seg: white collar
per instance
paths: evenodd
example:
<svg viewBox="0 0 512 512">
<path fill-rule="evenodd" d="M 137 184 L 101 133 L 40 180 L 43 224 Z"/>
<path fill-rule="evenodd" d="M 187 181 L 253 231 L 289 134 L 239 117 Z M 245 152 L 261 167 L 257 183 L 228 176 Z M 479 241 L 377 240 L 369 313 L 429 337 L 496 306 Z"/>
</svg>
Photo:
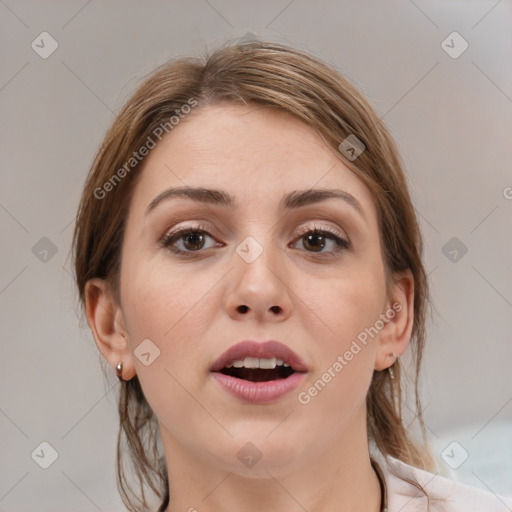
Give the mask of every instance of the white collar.
<svg viewBox="0 0 512 512">
<path fill-rule="evenodd" d="M 372 458 L 377 462 L 384 476 L 387 488 L 388 512 L 510 512 L 512 508 L 512 498 L 498 495 L 451 480 L 437 473 L 432 473 L 416 468 L 390 456 L 376 456 L 372 454 Z M 427 494 L 418 489 L 414 484 L 421 485 Z"/>
</svg>

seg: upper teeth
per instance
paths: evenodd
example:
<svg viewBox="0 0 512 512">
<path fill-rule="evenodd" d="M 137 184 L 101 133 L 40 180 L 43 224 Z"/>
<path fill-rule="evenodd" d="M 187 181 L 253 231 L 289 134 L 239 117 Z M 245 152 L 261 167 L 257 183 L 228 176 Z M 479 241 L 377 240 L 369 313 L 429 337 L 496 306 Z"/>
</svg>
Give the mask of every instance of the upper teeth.
<svg viewBox="0 0 512 512">
<path fill-rule="evenodd" d="M 277 366 L 289 367 L 289 364 L 285 363 L 280 359 L 276 358 L 263 358 L 247 357 L 243 360 L 236 360 L 226 366 L 227 368 L 231 367 L 240 368 L 244 367 L 247 368 L 252 368 L 273 369 Z"/>
</svg>

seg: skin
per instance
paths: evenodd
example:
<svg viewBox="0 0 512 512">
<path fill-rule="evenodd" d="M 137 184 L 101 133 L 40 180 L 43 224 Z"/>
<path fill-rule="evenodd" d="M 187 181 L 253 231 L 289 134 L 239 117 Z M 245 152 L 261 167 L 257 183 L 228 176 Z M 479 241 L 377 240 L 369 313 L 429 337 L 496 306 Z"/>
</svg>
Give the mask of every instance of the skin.
<svg viewBox="0 0 512 512">
<path fill-rule="evenodd" d="M 222 511 L 379 511 L 380 486 L 370 463 L 367 439 L 365 399 L 374 370 L 387 369 L 408 346 L 413 322 L 413 280 L 409 271 L 397 276 L 391 295 L 387 297 L 376 210 L 372 196 L 363 182 L 329 151 L 322 139 L 305 124 L 283 112 L 223 104 L 205 108 L 183 121 L 148 155 L 130 205 L 122 251 L 119 305 L 115 303 L 102 279 L 87 282 L 86 316 L 100 351 L 113 368 L 122 360 L 125 381 L 137 374 L 146 397 L 158 419 L 169 474 L 170 502 L 167 511 L 185 511 L 194 506 L 199 512 Z M 253 405 L 239 401 L 221 389 L 208 373 L 209 364 L 230 346 L 243 339 L 280 341 L 294 350 L 310 368 L 298 389 L 273 404 Z M 374 324 L 397 300 L 403 307 L 306 406 L 298 402 L 297 393 L 308 389 L 349 347 L 358 334 Z M 175 198 L 162 203 L 145 216 L 147 205 L 165 189 L 187 185 L 221 189 L 236 197 L 238 209 Z M 341 188 L 359 200 L 363 215 L 341 199 L 330 199 L 288 212 L 277 209 L 284 193 L 313 188 Z M 202 244 L 183 237 L 175 245 L 194 254 L 187 259 L 158 244 L 160 239 L 173 228 L 196 226 L 198 220 L 209 233 Z M 334 229 L 350 241 L 349 248 L 336 253 L 331 238 L 309 245 L 305 233 L 314 227 Z M 253 263 L 246 263 L 235 250 L 248 235 L 256 239 L 264 251 Z M 133 354 L 138 345 L 148 337 L 161 354 L 147 367 Z M 263 454 L 260 460 L 250 468 L 241 463 L 236 453 L 250 441 Z"/>
</svg>

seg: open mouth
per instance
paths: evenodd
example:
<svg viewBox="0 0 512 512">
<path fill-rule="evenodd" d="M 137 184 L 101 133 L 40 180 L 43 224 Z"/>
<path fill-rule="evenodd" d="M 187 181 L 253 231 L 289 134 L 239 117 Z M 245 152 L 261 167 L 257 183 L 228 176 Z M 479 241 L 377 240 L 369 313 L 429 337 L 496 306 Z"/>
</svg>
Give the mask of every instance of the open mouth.
<svg viewBox="0 0 512 512">
<path fill-rule="evenodd" d="M 292 368 L 278 367 L 274 369 L 264 369 L 242 368 L 236 368 L 232 367 L 222 369 L 220 373 L 244 380 L 255 382 L 268 381 L 283 379 L 285 379 L 296 372 Z"/>
<path fill-rule="evenodd" d="M 236 344 L 227 350 L 212 363 L 209 370 L 212 377 L 222 389 L 233 397 L 244 402 L 254 404 L 268 404 L 275 403 L 291 393 L 304 379 L 309 368 L 295 352 L 282 343 L 275 341 L 258 342 L 247 340 Z"/>
<path fill-rule="evenodd" d="M 267 359 L 253 358 L 249 357 L 244 360 L 235 361 L 222 369 L 220 373 L 236 378 L 253 382 L 259 382 L 286 379 L 296 371 L 288 364 L 275 358 Z"/>
</svg>

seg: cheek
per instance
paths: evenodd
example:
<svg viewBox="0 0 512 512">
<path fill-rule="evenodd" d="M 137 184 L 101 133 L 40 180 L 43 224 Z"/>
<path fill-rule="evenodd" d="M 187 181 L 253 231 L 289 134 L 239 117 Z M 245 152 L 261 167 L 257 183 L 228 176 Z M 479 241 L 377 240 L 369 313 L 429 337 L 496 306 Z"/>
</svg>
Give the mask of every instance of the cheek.
<svg viewBox="0 0 512 512">
<path fill-rule="evenodd" d="M 385 295 L 385 291 L 375 275 L 353 276 L 331 281 L 331 285 L 320 296 L 319 309 L 314 311 L 327 327 L 322 330 L 323 336 L 311 331 L 311 339 L 316 339 L 315 354 L 315 370 L 304 387 L 299 402 L 305 406 L 312 421 L 319 423 L 318 428 L 337 431 L 349 422 L 350 418 L 363 406 L 371 381 L 375 365 L 377 335 L 369 329 L 378 321 Z M 312 288 L 309 293 L 315 293 Z"/>
<path fill-rule="evenodd" d="M 127 260 L 122 272 L 124 309 L 130 310 L 128 321 L 136 331 L 146 328 L 154 332 L 157 337 L 161 338 L 194 308 L 200 305 L 201 299 L 206 297 L 212 286 L 208 279 L 208 275 L 201 274 L 201 279 L 194 278 L 194 273 L 183 271 L 178 265 L 172 268 L 163 255 L 150 261 L 142 261 L 136 262 L 135 258 Z"/>
<path fill-rule="evenodd" d="M 139 265 L 134 258 L 125 260 L 121 278 L 123 285 L 122 294 L 123 311 L 132 349 L 137 356 L 137 347 L 144 339 L 150 339 L 160 351 L 160 356 L 152 363 L 151 368 L 168 368 L 170 372 L 181 373 L 185 367 L 197 366 L 197 359 L 205 333 L 212 322 L 212 316 L 217 309 L 211 307 L 212 301 L 218 301 L 214 285 L 218 279 L 213 273 L 201 273 L 201 278 L 193 278 L 195 273 L 181 271 L 178 267 L 171 269 L 169 263 L 162 257 Z M 141 379 L 151 378 L 146 368 L 136 356 L 134 363 Z"/>
<path fill-rule="evenodd" d="M 201 345 L 205 338 L 204 334 L 211 322 L 211 300 L 218 300 L 214 295 L 213 282 L 208 281 L 208 275 L 201 279 L 195 279 L 190 274 L 174 270 L 170 271 L 169 266 L 161 263 L 130 265 L 128 258 L 122 270 L 123 292 L 122 299 L 123 311 L 136 372 L 147 399 L 153 409 L 170 421 L 180 422 L 180 412 L 190 405 L 190 397 L 183 389 L 192 389 L 197 376 L 189 370 L 197 367 L 197 361 L 203 354 Z M 141 355 L 144 346 L 144 353 L 149 352 L 151 362 L 148 366 Z M 173 397 L 172 407 L 167 399 L 169 395 Z"/>
<path fill-rule="evenodd" d="M 379 317 L 386 299 L 385 283 L 383 269 L 376 262 L 370 262 L 366 265 L 348 265 L 325 279 L 308 281 L 300 292 L 304 298 L 304 303 L 311 312 L 315 313 L 316 324 L 321 325 L 326 349 L 330 351 L 334 349 L 342 350 L 349 345 L 351 341 L 367 328 L 375 324 Z"/>
<path fill-rule="evenodd" d="M 304 321 L 305 328 L 310 330 L 311 338 L 316 341 L 314 358 L 316 362 L 315 371 L 304 388 L 303 403 L 310 401 L 312 408 L 318 407 L 318 413 L 325 421 L 335 423 L 358 409 L 364 402 L 373 375 L 376 349 L 376 343 L 378 338 L 374 326 L 379 319 L 386 296 L 383 267 L 373 258 L 365 262 L 358 260 L 357 264 L 347 265 L 322 282 L 313 280 L 301 291 L 307 299 L 303 301 L 308 307 L 305 312 L 309 310 L 308 319 Z M 317 326 L 316 332 L 310 329 L 312 324 Z M 325 410 L 333 411 L 332 415 L 326 414 Z"/>
</svg>

